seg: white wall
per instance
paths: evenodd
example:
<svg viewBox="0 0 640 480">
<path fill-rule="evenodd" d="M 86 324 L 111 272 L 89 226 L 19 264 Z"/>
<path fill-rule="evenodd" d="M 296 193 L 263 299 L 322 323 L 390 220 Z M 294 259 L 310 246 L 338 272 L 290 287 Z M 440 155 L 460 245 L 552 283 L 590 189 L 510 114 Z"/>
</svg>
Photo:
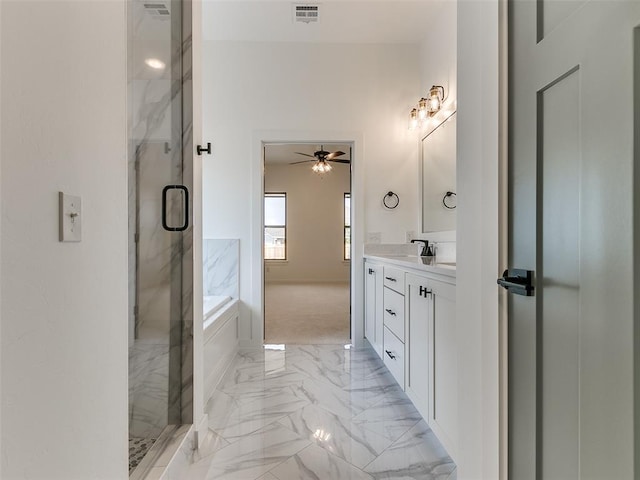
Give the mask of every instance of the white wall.
<svg viewBox="0 0 640 480">
<path fill-rule="evenodd" d="M 261 208 L 252 201 L 252 173 L 260 167 L 261 159 L 254 156 L 254 134 L 266 131 L 306 132 L 308 137 L 315 132 L 336 132 L 335 139 L 344 136 L 344 132 L 359 132 L 363 140 L 363 149 L 355 154 L 356 169 L 364 174 L 366 212 L 363 220 L 367 232 L 381 232 L 382 242 L 404 242 L 406 230 L 417 230 L 417 156 L 415 138 L 407 129 L 408 112 L 419 90 L 418 47 L 405 45 L 378 45 L 279 43 L 205 42 L 203 49 L 203 140 L 213 142 L 213 155 L 203 160 L 203 232 L 205 238 L 240 238 L 241 250 L 240 292 L 241 306 L 241 333 L 244 338 L 250 336 L 249 311 L 260 312 L 260 305 L 253 305 L 251 278 L 260 272 L 251 271 L 252 255 L 260 255 L 260 251 L 251 251 L 251 220 L 254 208 Z M 386 211 L 381 204 L 383 195 L 390 190 L 397 192 L 401 199 L 400 208 Z"/>
<path fill-rule="evenodd" d="M 127 229 L 126 146 L 126 1 L 2 1 L 1 52 L 1 121 L 1 289 L 1 429 L 1 478 L 6 479 L 127 479 Z M 58 243 L 58 190 L 82 196 L 83 239 L 81 243 Z"/>
<path fill-rule="evenodd" d="M 457 230 L 457 289 L 459 417 L 458 476 L 459 480 L 499 478 L 498 407 L 499 378 L 498 345 L 498 289 L 496 285 L 499 268 L 499 145 L 499 21 L 498 0 L 465 0 L 458 3 L 458 102 L 457 183 L 458 187 Z"/>
<path fill-rule="evenodd" d="M 434 85 L 442 85 L 445 90 L 445 99 L 442 110 L 415 132 L 418 153 L 422 150 L 421 140 L 437 125 L 445 119 L 456 109 L 457 101 L 457 1 L 446 1 L 433 4 L 432 9 L 433 15 L 425 22 L 430 26 L 425 30 L 425 34 L 420 46 L 420 89 L 419 96 L 427 96 L 429 89 Z M 421 233 L 422 217 L 417 220 L 419 225 L 417 238 L 427 239 L 437 242 L 446 241 L 455 242 L 455 231 Z M 423 188 L 420 173 L 416 178 L 418 191 Z M 422 210 L 418 208 L 418 216 L 422 215 Z M 422 161 L 420 153 L 417 161 Z M 422 196 L 417 200 L 422 203 Z"/>
<path fill-rule="evenodd" d="M 312 161 L 304 164 L 294 165 L 267 164 L 265 171 L 265 192 L 285 192 L 287 196 L 287 262 L 266 262 L 265 281 L 285 282 L 289 281 L 315 282 L 349 282 L 350 264 L 343 260 L 344 210 L 344 193 L 350 192 L 350 165 L 334 164 L 330 172 L 321 176 L 311 170 Z"/>
<path fill-rule="evenodd" d="M 425 21 L 428 26 L 425 30 L 425 35 L 420 46 L 420 95 L 425 97 L 432 85 L 442 85 L 445 90 L 445 105 L 455 104 L 457 96 L 457 1 L 447 1 L 435 3 L 432 8 L 433 16 Z"/>
</svg>

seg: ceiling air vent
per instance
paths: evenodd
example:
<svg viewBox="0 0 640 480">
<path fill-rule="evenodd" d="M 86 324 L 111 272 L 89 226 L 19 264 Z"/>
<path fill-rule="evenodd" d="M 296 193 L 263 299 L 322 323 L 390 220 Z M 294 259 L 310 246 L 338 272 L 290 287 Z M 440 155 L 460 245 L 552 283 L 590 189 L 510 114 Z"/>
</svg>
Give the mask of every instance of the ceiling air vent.
<svg viewBox="0 0 640 480">
<path fill-rule="evenodd" d="M 170 17 L 170 11 L 166 3 L 159 2 L 149 3 L 145 2 L 144 4 L 145 12 L 149 15 L 156 17 Z"/>
<path fill-rule="evenodd" d="M 319 5 L 301 4 L 294 4 L 294 23 L 315 23 L 319 22 Z"/>
</svg>

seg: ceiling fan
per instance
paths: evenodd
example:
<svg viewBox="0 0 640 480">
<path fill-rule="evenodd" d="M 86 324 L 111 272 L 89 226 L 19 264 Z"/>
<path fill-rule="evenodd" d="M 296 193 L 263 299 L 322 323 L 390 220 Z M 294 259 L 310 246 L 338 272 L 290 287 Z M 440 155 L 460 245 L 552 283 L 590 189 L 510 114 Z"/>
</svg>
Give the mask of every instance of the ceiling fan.
<svg viewBox="0 0 640 480">
<path fill-rule="evenodd" d="M 291 164 L 298 164 L 308 162 L 325 163 L 328 161 L 339 163 L 349 164 L 351 159 L 335 159 L 340 156 L 345 155 L 345 152 L 339 151 L 331 152 L 325 151 L 322 144 L 319 151 L 315 151 L 313 155 L 308 155 L 310 154 L 299 152 L 294 152 L 294 153 L 313 158 L 310 160 L 304 160 L 296 162 L 292 162 Z"/>
</svg>

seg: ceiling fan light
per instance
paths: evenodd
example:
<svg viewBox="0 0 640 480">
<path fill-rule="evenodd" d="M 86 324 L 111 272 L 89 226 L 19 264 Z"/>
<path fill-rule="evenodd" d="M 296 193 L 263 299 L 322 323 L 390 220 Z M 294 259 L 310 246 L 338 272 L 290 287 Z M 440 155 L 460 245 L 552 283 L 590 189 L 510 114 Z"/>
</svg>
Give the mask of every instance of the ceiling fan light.
<svg viewBox="0 0 640 480">
<path fill-rule="evenodd" d="M 325 161 L 319 160 L 312 166 L 312 170 L 316 173 L 321 174 L 329 172 L 332 168 L 330 164 L 326 163 Z"/>
</svg>

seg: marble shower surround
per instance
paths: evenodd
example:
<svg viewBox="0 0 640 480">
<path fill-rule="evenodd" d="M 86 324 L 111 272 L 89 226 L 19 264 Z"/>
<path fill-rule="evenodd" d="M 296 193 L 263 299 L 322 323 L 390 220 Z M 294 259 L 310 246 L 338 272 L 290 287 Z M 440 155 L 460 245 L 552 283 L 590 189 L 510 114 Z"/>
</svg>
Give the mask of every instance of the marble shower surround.
<svg viewBox="0 0 640 480">
<path fill-rule="evenodd" d="M 231 479 L 254 480 L 331 479 L 395 479 L 454 480 L 456 476 L 454 463 L 379 358 L 371 348 L 347 349 L 342 345 L 287 345 L 283 350 L 273 349 L 244 352 L 238 355 L 208 404 L 209 432 L 203 447 L 195 453 L 192 464 L 184 477 L 188 480 Z"/>
</svg>

